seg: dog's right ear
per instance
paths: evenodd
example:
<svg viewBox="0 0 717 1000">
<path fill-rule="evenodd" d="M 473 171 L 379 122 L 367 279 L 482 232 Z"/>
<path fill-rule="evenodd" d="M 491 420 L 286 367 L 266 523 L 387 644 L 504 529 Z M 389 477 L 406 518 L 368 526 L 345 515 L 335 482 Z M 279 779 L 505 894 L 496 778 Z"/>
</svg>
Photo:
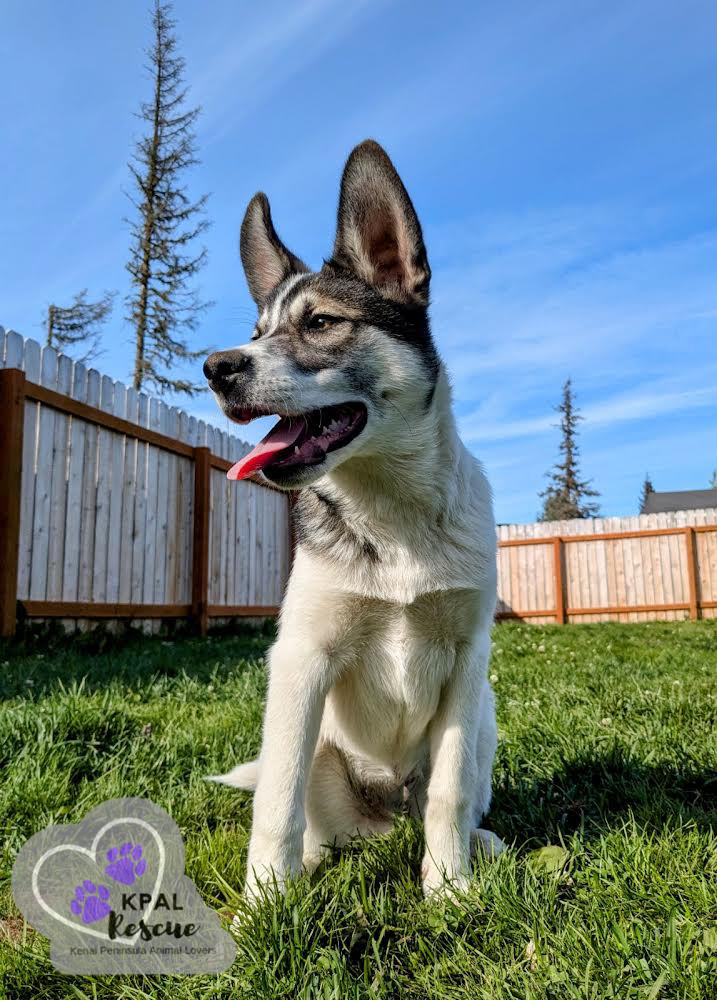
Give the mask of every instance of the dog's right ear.
<svg viewBox="0 0 717 1000">
<path fill-rule="evenodd" d="M 240 254 L 250 292 L 260 311 L 271 292 L 277 285 L 292 274 L 308 272 L 306 265 L 285 247 L 273 226 L 268 198 L 260 191 L 250 200 L 241 226 L 240 245 Z"/>
</svg>

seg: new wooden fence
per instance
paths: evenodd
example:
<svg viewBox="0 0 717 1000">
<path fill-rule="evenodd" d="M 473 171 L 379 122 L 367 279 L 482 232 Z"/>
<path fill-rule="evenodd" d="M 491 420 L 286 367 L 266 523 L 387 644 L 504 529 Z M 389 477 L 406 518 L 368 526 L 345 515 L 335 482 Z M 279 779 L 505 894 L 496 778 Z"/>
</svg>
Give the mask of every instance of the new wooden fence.
<svg viewBox="0 0 717 1000">
<path fill-rule="evenodd" d="M 193 618 L 202 632 L 210 620 L 240 616 L 259 617 L 276 613 L 287 580 L 291 550 L 287 495 L 256 482 L 228 483 L 225 471 L 250 449 L 244 442 L 53 351 L 0 328 L 0 453 L 3 465 L 0 481 L 0 633 L 13 634 L 17 615 L 84 622 L 91 619 L 134 619 L 158 624 L 161 619 Z"/>
<path fill-rule="evenodd" d="M 538 624 L 554 622 L 674 620 L 684 618 L 717 618 L 717 509 L 645 515 L 629 518 L 603 518 L 531 524 L 499 526 L 499 592 L 498 619 L 517 618 Z"/>
</svg>

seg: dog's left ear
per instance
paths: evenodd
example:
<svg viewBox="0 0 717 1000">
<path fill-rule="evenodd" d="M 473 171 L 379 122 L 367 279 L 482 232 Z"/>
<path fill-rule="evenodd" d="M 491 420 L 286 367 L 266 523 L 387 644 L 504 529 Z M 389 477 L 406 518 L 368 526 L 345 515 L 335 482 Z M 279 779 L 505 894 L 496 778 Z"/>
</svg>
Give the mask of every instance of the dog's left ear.
<svg viewBox="0 0 717 1000">
<path fill-rule="evenodd" d="M 301 260 L 288 250 L 279 237 L 273 225 L 268 198 L 260 191 L 249 202 L 241 228 L 240 243 L 240 254 L 251 294 L 260 310 L 269 294 L 279 283 L 292 274 L 308 272 L 308 268 Z"/>
<path fill-rule="evenodd" d="M 412 203 L 400 178 L 388 156 L 379 144 L 372 140 L 366 140 L 355 148 L 347 161 L 342 178 L 338 214 L 338 226 L 332 260 L 341 267 L 349 269 L 388 298 L 409 304 L 428 305 L 430 270 L 419 221 Z"/>
</svg>

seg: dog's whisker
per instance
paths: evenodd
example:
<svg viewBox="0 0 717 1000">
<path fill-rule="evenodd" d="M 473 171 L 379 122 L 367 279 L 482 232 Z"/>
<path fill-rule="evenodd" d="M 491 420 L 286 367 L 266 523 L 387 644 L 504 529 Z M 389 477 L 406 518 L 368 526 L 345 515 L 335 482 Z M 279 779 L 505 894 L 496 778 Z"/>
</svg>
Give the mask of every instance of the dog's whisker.
<svg viewBox="0 0 717 1000">
<path fill-rule="evenodd" d="M 411 430 L 411 426 L 409 422 L 403 413 L 397 405 L 390 400 L 384 400 L 387 402 L 395 409 L 396 409 L 399 414 L 405 422 L 408 429 Z"/>
</svg>

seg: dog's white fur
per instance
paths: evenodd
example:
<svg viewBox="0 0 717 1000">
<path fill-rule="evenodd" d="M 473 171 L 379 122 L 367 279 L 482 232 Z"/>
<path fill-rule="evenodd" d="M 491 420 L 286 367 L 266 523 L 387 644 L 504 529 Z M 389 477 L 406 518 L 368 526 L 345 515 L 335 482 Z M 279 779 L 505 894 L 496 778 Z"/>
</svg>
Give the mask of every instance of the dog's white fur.
<svg viewBox="0 0 717 1000">
<path fill-rule="evenodd" d="M 376 391 L 394 403 L 378 414 L 366 398 L 369 415 L 366 430 L 344 449 L 331 453 L 317 474 L 322 492 L 339 504 L 354 537 L 368 543 L 381 555 L 378 560 L 360 559 L 337 543 L 328 557 L 299 544 L 282 608 L 278 637 L 269 654 L 269 684 L 260 758 L 213 780 L 256 791 L 248 862 L 247 891 L 315 866 L 327 844 L 343 845 L 355 833 L 370 834 L 389 830 L 394 811 L 402 806 L 424 820 L 426 845 L 422 871 L 424 892 L 433 893 L 448 880 L 460 887 L 467 885 L 472 847 L 497 855 L 502 841 L 478 826 L 489 807 L 496 732 L 494 699 L 487 675 L 496 598 L 496 537 L 490 490 L 482 467 L 460 442 L 452 412 L 450 386 L 442 365 L 430 406 L 425 408 L 425 378 L 416 352 L 376 331 L 372 357 L 380 383 Z M 247 346 L 256 366 L 258 384 L 306 410 L 349 398 L 338 369 L 318 377 L 290 372 L 272 349 L 269 335 Z M 375 809 L 368 808 L 353 784 L 375 790 Z M 263 316 L 269 328 L 280 319 L 276 302 L 273 315 Z M 346 760 L 356 781 L 346 780 Z"/>
</svg>

